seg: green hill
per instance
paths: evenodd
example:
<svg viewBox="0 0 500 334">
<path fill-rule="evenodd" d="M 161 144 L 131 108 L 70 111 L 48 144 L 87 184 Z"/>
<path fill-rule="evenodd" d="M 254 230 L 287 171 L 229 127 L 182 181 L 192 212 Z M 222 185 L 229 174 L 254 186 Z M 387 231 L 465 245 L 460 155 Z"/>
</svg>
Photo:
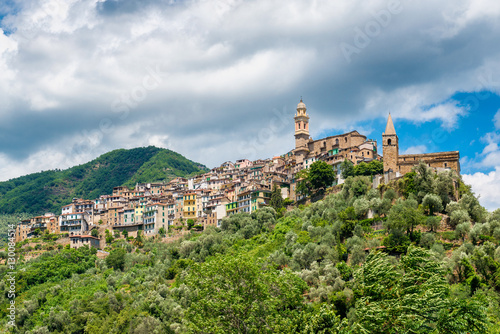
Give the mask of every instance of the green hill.
<svg viewBox="0 0 500 334">
<path fill-rule="evenodd" d="M 109 152 L 87 163 L 64 170 L 53 170 L 30 174 L 0 183 L 0 214 L 26 213 L 39 214 L 46 212 L 58 213 L 61 207 L 71 202 L 72 198 L 79 197 L 93 199 L 103 194 L 111 194 L 113 187 L 124 185 L 133 187 L 136 182 L 146 182 L 167 181 L 179 176 L 184 177 L 209 170 L 205 166 L 187 159 L 178 153 L 165 149 L 150 146 L 140 148 L 128 149 L 120 149 Z"/>
</svg>

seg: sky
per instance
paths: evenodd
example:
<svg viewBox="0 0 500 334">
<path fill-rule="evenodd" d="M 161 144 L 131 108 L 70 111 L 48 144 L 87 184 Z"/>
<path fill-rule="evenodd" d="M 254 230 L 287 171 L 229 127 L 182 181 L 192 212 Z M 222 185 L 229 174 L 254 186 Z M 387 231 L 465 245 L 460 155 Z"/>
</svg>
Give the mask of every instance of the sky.
<svg viewBox="0 0 500 334">
<path fill-rule="evenodd" d="M 500 1 L 496 0 L 413 1 L 407 0 L 188 0 L 1 0 L 0 5 L 0 181 L 43 170 L 62 169 L 86 162 L 113 149 L 154 145 L 176 151 L 193 160 L 214 168 L 227 160 L 268 158 L 294 149 L 293 120 L 296 106 L 301 96 L 309 109 L 311 137 L 317 138 L 356 130 L 380 143 L 388 114 L 393 116 L 402 154 L 460 150 L 462 177 L 480 197 L 481 204 L 490 210 L 500 207 Z"/>
</svg>

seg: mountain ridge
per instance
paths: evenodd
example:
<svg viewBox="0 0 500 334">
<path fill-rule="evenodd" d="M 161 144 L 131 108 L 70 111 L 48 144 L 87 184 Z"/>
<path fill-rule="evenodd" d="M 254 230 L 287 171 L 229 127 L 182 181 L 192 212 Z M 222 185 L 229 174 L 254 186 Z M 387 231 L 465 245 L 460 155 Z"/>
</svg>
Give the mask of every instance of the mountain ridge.
<svg viewBox="0 0 500 334">
<path fill-rule="evenodd" d="M 166 149 L 150 146 L 130 149 L 117 149 L 106 153 L 88 162 L 62 170 L 53 170 L 37 172 L 0 182 L 0 214 L 10 214 L 24 212 L 34 214 L 42 214 L 46 212 L 58 212 L 62 206 L 68 204 L 74 196 L 92 199 L 104 194 L 111 194 L 113 187 L 122 186 L 132 187 L 138 182 L 155 182 L 168 181 L 176 177 L 185 177 L 195 174 L 208 171 L 206 166 L 188 159 L 176 152 Z"/>
</svg>

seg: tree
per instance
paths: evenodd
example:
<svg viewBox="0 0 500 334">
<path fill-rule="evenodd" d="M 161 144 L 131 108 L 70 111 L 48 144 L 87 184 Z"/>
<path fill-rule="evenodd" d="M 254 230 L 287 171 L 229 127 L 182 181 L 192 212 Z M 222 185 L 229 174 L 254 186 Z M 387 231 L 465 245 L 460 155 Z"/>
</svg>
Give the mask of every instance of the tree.
<svg viewBox="0 0 500 334">
<path fill-rule="evenodd" d="M 192 230 L 190 229 L 195 225 L 195 221 L 193 219 L 189 219 L 188 218 L 187 223 L 188 230 Z"/>
<path fill-rule="evenodd" d="M 434 184 L 434 173 L 432 169 L 428 167 L 426 163 L 420 160 L 419 164 L 412 169 L 416 172 L 414 181 L 415 187 L 417 191 L 417 196 L 420 202 L 425 195 L 433 192 Z"/>
<path fill-rule="evenodd" d="M 464 222 L 459 224 L 456 226 L 455 232 L 457 236 L 457 237 L 462 239 L 462 241 L 465 241 L 465 238 L 470 231 L 470 223 L 468 222 Z"/>
<path fill-rule="evenodd" d="M 159 230 L 158 233 L 159 233 L 161 237 L 165 237 L 166 235 L 166 231 L 165 227 L 162 226 Z"/>
<path fill-rule="evenodd" d="M 107 244 L 111 244 L 112 243 L 114 239 L 112 235 L 111 234 L 107 228 L 105 231 L 105 239 Z"/>
<path fill-rule="evenodd" d="M 94 228 L 93 230 L 92 228 L 91 235 L 91 236 L 95 237 L 99 237 L 99 233 L 98 229 Z"/>
<path fill-rule="evenodd" d="M 364 198 L 359 198 L 354 201 L 353 206 L 355 210 L 356 214 L 358 218 L 364 218 L 366 215 L 370 207 L 370 202 Z"/>
<path fill-rule="evenodd" d="M 122 233 L 123 237 L 126 239 L 128 236 L 128 231 L 127 230 L 123 230 Z"/>
<path fill-rule="evenodd" d="M 114 249 L 106 258 L 106 262 L 107 266 L 116 270 L 121 270 L 123 271 L 125 263 L 125 257 L 126 251 L 122 248 L 117 248 L 119 249 Z"/>
<path fill-rule="evenodd" d="M 470 221 L 470 217 L 467 211 L 462 209 L 458 209 L 460 210 L 453 211 L 451 214 L 450 219 L 450 223 L 453 228 L 454 228 L 458 225 L 465 222 L 469 222 Z"/>
<path fill-rule="evenodd" d="M 317 161 L 312 164 L 310 168 L 309 179 L 312 186 L 314 190 L 325 189 L 331 186 L 335 180 L 336 176 L 332 166 L 323 161 Z"/>
<path fill-rule="evenodd" d="M 280 273 L 273 268 L 262 269 L 260 265 L 250 258 L 242 256 L 220 256 L 207 262 L 199 264 L 193 264 L 188 274 L 182 282 L 186 285 L 190 292 L 192 297 L 185 315 L 188 322 L 188 327 L 194 332 L 219 333 L 272 333 L 279 327 L 285 325 L 289 318 L 295 316 L 302 307 L 302 295 L 307 286 L 299 277 L 287 270 Z"/>
<path fill-rule="evenodd" d="M 383 195 L 383 199 L 387 199 L 391 201 L 391 202 L 395 199 L 397 198 L 397 193 L 391 188 L 389 188 L 389 189 L 385 191 Z"/>
<path fill-rule="evenodd" d="M 422 224 L 425 220 L 423 213 L 419 210 L 409 205 L 405 202 L 398 204 L 394 205 L 389 212 L 387 220 L 386 225 L 389 231 L 397 230 L 402 231 L 406 230 L 408 234 L 412 233 L 414 228 L 418 225 Z"/>
<path fill-rule="evenodd" d="M 355 176 L 354 165 L 350 160 L 346 159 L 340 164 L 341 175 L 343 179 L 347 179 L 350 176 Z"/>
<path fill-rule="evenodd" d="M 443 206 L 447 207 L 446 206 L 454 197 L 454 172 L 450 170 L 449 172 L 442 172 L 438 173 L 435 182 L 434 189 L 434 193 L 438 195 L 441 198 Z"/>
<path fill-rule="evenodd" d="M 354 176 L 371 176 L 384 173 L 383 172 L 383 162 L 377 160 L 373 160 L 368 163 L 362 162 L 354 167 Z"/>
<path fill-rule="evenodd" d="M 429 214 L 430 216 L 434 215 L 435 212 L 439 212 L 443 211 L 442 198 L 435 194 L 427 194 L 423 199 L 422 203 L 423 207 L 429 210 Z"/>
<path fill-rule="evenodd" d="M 275 212 L 279 212 L 282 207 L 283 209 L 283 199 L 281 194 L 281 190 L 276 183 L 273 187 L 272 194 L 271 192 L 270 206 L 274 208 L 277 211 Z"/>
<path fill-rule="evenodd" d="M 482 223 L 485 221 L 487 214 L 486 210 L 481 206 L 477 198 L 472 194 L 466 194 L 462 196 L 459 202 L 460 206 L 467 211 L 470 217 L 474 222 L 478 222 Z"/>
<path fill-rule="evenodd" d="M 439 216 L 428 216 L 426 220 L 425 225 L 429 228 L 431 232 L 436 232 L 440 225 L 442 218 Z"/>
<path fill-rule="evenodd" d="M 295 177 L 298 182 L 297 183 L 297 192 L 303 196 L 309 196 L 312 192 L 312 187 L 309 178 L 309 174 L 310 170 L 308 169 L 303 169 L 298 172 Z"/>
<path fill-rule="evenodd" d="M 138 232 L 137 230 L 137 235 L 135 239 L 134 244 L 139 247 L 142 247 L 143 245 L 144 240 L 143 239 L 142 232 L 140 229 Z"/>
</svg>

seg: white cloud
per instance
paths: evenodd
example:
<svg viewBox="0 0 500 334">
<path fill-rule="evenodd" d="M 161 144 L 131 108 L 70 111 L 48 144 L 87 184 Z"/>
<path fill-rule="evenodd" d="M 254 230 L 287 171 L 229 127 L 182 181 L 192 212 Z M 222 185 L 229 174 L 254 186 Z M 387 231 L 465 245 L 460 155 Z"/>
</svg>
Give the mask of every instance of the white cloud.
<svg viewBox="0 0 500 334">
<path fill-rule="evenodd" d="M 500 130 L 500 108 L 495 115 L 494 118 L 493 122 L 494 120 L 495 128 L 498 130 Z"/>
<path fill-rule="evenodd" d="M 485 173 L 478 172 L 473 174 L 468 174 L 462 175 L 464 182 L 468 184 L 472 185 L 472 189 L 476 195 L 480 195 L 480 203 L 490 211 L 500 208 L 500 198 L 499 194 L 500 184 L 500 166 L 495 168 L 495 170 L 485 174 Z"/>
<path fill-rule="evenodd" d="M 428 152 L 428 150 L 426 146 L 424 145 L 418 145 L 416 146 L 412 146 L 407 148 L 405 151 L 401 152 L 401 154 L 420 154 Z"/>
</svg>

